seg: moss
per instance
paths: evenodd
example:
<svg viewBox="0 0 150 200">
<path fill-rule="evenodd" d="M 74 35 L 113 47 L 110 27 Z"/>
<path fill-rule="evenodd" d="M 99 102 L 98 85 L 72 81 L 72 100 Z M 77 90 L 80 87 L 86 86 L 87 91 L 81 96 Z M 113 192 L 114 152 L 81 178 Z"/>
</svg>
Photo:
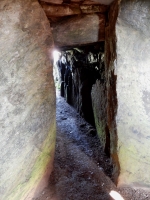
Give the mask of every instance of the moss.
<svg viewBox="0 0 150 200">
<path fill-rule="evenodd" d="M 37 159 L 30 175 L 30 177 L 28 181 L 21 184 L 16 187 L 7 198 L 7 200 L 24 200 L 31 190 L 32 190 L 37 187 L 42 177 L 46 171 L 49 165 L 49 164 L 53 162 L 53 155 L 55 147 L 55 138 L 56 126 L 54 122 L 53 128 L 52 128 L 43 144 L 43 150 Z"/>
<path fill-rule="evenodd" d="M 106 140 L 105 133 L 105 132 L 103 124 L 99 119 L 95 108 L 94 109 L 94 105 L 93 107 L 94 117 L 96 129 L 101 142 L 103 146 L 104 149 L 105 147 Z"/>
</svg>

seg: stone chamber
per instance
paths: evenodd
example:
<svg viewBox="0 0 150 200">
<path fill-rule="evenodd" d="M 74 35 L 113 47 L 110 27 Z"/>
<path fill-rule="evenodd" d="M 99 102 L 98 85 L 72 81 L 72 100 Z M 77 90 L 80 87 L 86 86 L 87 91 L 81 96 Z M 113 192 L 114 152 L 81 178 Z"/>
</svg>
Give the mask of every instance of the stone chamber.
<svg viewBox="0 0 150 200">
<path fill-rule="evenodd" d="M 53 168 L 56 136 L 56 103 L 54 79 L 60 89 L 62 95 L 69 104 L 73 105 L 81 116 L 95 127 L 104 151 L 111 159 L 113 166 L 113 181 L 119 187 L 141 188 L 145 190 L 150 190 L 150 155 L 149 151 L 150 141 L 150 59 L 149 55 L 150 49 L 150 0 L 54 0 L 17 0 L 1 0 L 0 5 L 0 97 L 0 135 L 0 181 L 0 200 L 28 200 L 37 197 L 42 190 L 46 187 Z M 61 54 L 57 63 L 58 69 L 53 71 L 53 50 L 58 50 Z"/>
</svg>

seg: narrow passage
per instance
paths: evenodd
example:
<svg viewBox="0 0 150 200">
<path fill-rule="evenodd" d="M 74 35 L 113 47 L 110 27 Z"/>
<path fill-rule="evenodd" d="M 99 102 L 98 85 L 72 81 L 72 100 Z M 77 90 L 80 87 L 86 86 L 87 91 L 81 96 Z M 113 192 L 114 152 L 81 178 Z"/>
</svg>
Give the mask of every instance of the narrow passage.
<svg viewBox="0 0 150 200">
<path fill-rule="evenodd" d="M 50 177 L 49 186 L 45 189 L 43 191 L 39 197 L 32 200 L 113 200 L 109 194 L 112 190 L 120 192 L 123 197 L 117 197 L 113 199 L 118 200 L 122 200 L 124 197 L 124 200 L 150 200 L 150 193 L 145 191 L 141 189 L 135 189 L 127 187 L 123 188 L 117 188 L 111 180 L 112 168 L 109 158 L 104 154 L 98 138 L 93 127 L 89 124 L 82 118 L 79 115 L 73 107 L 66 103 L 65 99 L 60 96 L 57 90 L 57 110 L 56 115 L 57 125 L 57 129 L 56 150 L 54 164 L 54 169 Z"/>
<path fill-rule="evenodd" d="M 98 200 L 110 200 L 112 199 L 109 194 L 111 190 L 116 190 L 115 186 L 111 179 L 104 174 L 105 173 L 110 177 L 112 168 L 108 157 L 105 156 L 100 145 L 99 140 L 96 135 L 95 129 L 82 118 L 78 114 L 75 109 L 66 103 L 65 99 L 59 96 L 59 91 L 57 91 L 57 110 L 56 114 L 57 122 L 57 132 L 56 151 L 54 165 L 54 170 L 50 178 L 50 184 L 48 188 L 44 190 L 38 200 Z"/>
</svg>

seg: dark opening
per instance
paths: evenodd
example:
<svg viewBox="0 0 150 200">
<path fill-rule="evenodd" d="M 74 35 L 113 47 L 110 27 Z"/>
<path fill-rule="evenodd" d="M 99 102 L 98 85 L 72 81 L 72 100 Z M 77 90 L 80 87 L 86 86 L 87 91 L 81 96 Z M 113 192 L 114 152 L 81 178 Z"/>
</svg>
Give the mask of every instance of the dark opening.
<svg viewBox="0 0 150 200">
<path fill-rule="evenodd" d="M 89 123 L 96 128 L 97 128 L 95 123 L 93 103 L 92 100 L 92 88 L 98 80 L 98 84 L 105 88 L 105 75 L 104 54 L 104 50 L 105 42 L 100 42 L 95 44 L 73 47 L 64 47 L 58 50 L 60 51 L 59 57 L 55 63 L 55 71 L 57 71 L 54 76 L 56 84 L 60 91 L 61 96 L 65 98 L 66 102 L 75 107 L 79 114 Z M 108 128 L 103 120 L 103 126 L 102 128 L 105 135 L 105 141 L 104 150 L 108 156 L 110 153 L 110 138 Z M 98 94 L 103 98 L 103 105 L 99 105 L 104 107 L 101 115 L 104 119 L 106 114 L 105 112 L 106 108 L 105 95 L 105 89 L 103 89 L 102 94 Z"/>
</svg>

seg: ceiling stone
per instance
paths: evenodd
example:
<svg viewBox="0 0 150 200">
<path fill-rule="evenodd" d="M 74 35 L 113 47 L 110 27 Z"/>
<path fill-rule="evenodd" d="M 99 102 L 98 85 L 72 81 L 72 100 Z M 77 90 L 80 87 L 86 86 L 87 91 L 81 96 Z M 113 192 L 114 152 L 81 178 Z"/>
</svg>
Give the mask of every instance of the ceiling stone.
<svg viewBox="0 0 150 200">
<path fill-rule="evenodd" d="M 79 6 L 62 5 L 58 5 L 58 6 L 50 4 L 41 4 L 43 9 L 45 12 L 48 18 L 52 16 L 56 17 L 74 15 L 81 14 L 81 10 Z"/>
<path fill-rule="evenodd" d="M 41 3 L 42 7 L 46 14 L 48 18 L 55 17 L 61 17 L 73 15 L 96 13 L 106 13 L 108 9 L 108 6 L 104 5 L 77 5 L 67 4 L 57 5 L 45 3 Z"/>
<path fill-rule="evenodd" d="M 78 46 L 88 44 L 92 44 L 96 42 L 104 41 L 105 39 L 105 28 L 107 24 L 107 16 L 109 8 L 109 5 L 114 1 L 112 0 L 54 0 L 39 0 L 41 3 L 41 5 L 47 16 L 50 22 L 52 30 L 55 46 L 59 47 Z"/>
<path fill-rule="evenodd" d="M 104 41 L 105 37 L 105 17 L 103 14 L 99 15 L 95 14 L 90 15 L 76 16 L 70 18 L 60 23 L 56 23 L 56 24 L 57 25 L 53 26 L 52 31 L 55 45 L 61 47 L 66 46 L 81 45 L 88 44 L 101 41 Z"/>
<path fill-rule="evenodd" d="M 88 4 L 92 4 L 90 5 L 94 4 L 98 4 L 109 5 L 115 0 L 54 0 L 56 1 L 52 0 L 40 0 L 41 2 L 45 2 L 53 4 L 57 4 L 68 3 L 73 3 Z"/>
<path fill-rule="evenodd" d="M 63 2 L 63 0 L 40 0 L 41 2 L 45 2 L 53 4 L 62 4 Z"/>
<path fill-rule="evenodd" d="M 109 5 L 115 0 L 86 0 L 82 3 L 85 4 L 98 4 Z"/>
</svg>

